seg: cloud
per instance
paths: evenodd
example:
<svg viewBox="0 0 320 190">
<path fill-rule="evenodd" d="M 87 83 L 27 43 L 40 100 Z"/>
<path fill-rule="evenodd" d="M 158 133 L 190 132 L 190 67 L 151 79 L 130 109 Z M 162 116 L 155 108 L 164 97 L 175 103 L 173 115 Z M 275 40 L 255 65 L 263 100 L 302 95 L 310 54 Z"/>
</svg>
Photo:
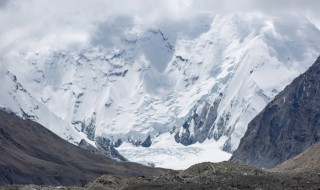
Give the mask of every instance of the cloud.
<svg viewBox="0 0 320 190">
<path fill-rule="evenodd" d="M 0 0 L 0 9 L 6 6 L 6 4 L 10 1 L 8 0 Z"/>
<path fill-rule="evenodd" d="M 320 7 L 320 1 L 316 0 L 289 0 L 285 1 L 267 0 L 179 0 L 85 0 L 0 0 L 0 42 L 0 56 L 14 52 L 20 51 L 24 51 L 42 48 L 77 48 L 88 45 L 90 43 L 99 44 L 105 33 L 116 35 L 122 33 L 124 29 L 132 28 L 132 25 L 153 26 L 166 24 L 168 26 L 185 21 L 197 14 L 209 12 L 216 13 L 227 13 L 251 11 L 257 10 L 271 12 L 281 12 L 290 10 L 294 10 L 302 12 L 308 12 L 309 17 L 318 20 L 319 14 L 317 8 Z M 128 18 L 128 26 L 121 28 L 116 28 L 117 17 Z"/>
</svg>

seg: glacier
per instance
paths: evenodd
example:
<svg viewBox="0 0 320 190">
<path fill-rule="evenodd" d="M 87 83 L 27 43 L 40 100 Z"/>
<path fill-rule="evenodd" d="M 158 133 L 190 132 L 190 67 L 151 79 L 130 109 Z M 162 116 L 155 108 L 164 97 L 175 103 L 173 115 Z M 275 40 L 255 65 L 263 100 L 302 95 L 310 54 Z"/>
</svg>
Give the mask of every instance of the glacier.
<svg viewBox="0 0 320 190">
<path fill-rule="evenodd" d="M 1 80 L 0 107 L 14 112 L 25 119 L 31 119 L 38 122 L 70 142 L 77 144 L 83 139 L 93 145 L 96 138 L 102 137 L 110 140 L 120 153 L 132 161 L 163 167 L 182 169 L 201 161 L 218 161 L 227 160 L 238 145 L 251 119 L 261 111 L 268 102 L 296 77 L 305 71 L 320 53 L 320 30 L 304 16 L 293 12 L 285 13 L 277 17 L 260 12 L 231 14 L 200 14 L 189 20 L 163 23 L 158 26 L 144 26 L 132 24 L 132 20 L 125 17 L 117 19 L 102 26 L 92 38 L 92 43 L 85 48 L 75 50 L 42 48 L 17 53 L 1 60 L 0 74 Z"/>
</svg>

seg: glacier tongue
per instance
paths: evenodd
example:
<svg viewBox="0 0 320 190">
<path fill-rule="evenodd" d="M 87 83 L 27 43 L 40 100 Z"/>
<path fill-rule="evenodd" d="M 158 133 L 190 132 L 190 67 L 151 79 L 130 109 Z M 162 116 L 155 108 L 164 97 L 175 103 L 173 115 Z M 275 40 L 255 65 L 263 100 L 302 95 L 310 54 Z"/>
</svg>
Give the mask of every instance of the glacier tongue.
<svg viewBox="0 0 320 190">
<path fill-rule="evenodd" d="M 124 142 L 118 149 L 122 153 L 135 161 L 150 162 L 166 153 L 161 146 L 176 147 L 177 154 L 171 154 L 178 159 L 190 157 L 190 164 L 197 162 L 198 153 L 210 149 L 208 143 L 215 147 L 230 152 L 236 149 L 249 121 L 279 92 L 295 77 L 306 70 L 318 55 L 320 51 L 320 31 L 304 17 L 292 13 L 276 18 L 258 12 L 242 14 L 204 15 L 196 18 L 191 24 L 187 22 L 161 26 L 144 30 L 124 27 L 125 32 L 119 38 L 118 43 L 105 46 L 92 46 L 78 51 L 41 49 L 16 55 L 9 64 L 3 63 L 6 67 L 1 68 L 2 88 L 0 107 L 11 109 L 20 115 L 37 121 L 62 137 L 76 144 L 83 139 L 92 143 L 98 137 L 109 139 L 117 146 Z M 134 149 L 126 144 L 149 145 L 151 139 L 151 147 Z M 172 167 L 167 163 L 157 161 L 158 166 Z M 154 157 L 148 156 L 148 160 L 138 159 L 151 152 Z M 218 160 L 227 159 L 229 154 L 223 153 Z M 160 139 L 169 143 L 159 143 Z M 133 151 L 139 151 L 135 157 Z M 172 144 L 179 141 L 179 145 Z M 19 85 L 16 90 L 17 80 Z"/>
</svg>

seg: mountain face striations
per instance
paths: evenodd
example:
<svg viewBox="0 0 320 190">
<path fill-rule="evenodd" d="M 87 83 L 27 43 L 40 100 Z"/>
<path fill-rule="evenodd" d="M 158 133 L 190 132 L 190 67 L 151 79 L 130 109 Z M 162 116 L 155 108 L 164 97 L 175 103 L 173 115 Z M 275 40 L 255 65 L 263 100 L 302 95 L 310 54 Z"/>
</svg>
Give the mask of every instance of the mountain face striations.
<svg viewBox="0 0 320 190">
<path fill-rule="evenodd" d="M 232 156 L 231 161 L 250 165 L 261 168 L 271 168 L 295 156 L 320 140 L 320 56 L 314 64 L 303 74 L 298 77 L 270 102 L 263 111 L 250 122 L 246 133 L 242 139 L 238 148 Z"/>
</svg>

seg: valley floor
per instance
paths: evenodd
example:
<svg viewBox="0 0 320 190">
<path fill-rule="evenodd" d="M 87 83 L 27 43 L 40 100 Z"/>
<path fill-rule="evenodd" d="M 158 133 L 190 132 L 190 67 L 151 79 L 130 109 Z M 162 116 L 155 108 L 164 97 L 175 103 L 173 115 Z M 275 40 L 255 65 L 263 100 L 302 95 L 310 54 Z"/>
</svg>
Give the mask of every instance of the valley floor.
<svg viewBox="0 0 320 190">
<path fill-rule="evenodd" d="M 229 162 L 213 163 L 205 162 L 191 167 L 186 170 L 176 171 L 172 171 L 157 177 L 143 177 L 123 178 L 107 175 L 99 178 L 83 187 L 49 187 L 29 185 L 25 186 L 8 186 L 0 188 L 1 189 L 19 190 L 22 189 L 40 189 L 51 190 L 55 189 L 82 190 L 86 189 L 91 190 L 131 189 L 214 189 L 270 189 L 274 190 L 281 189 L 320 189 L 320 173 L 315 172 L 311 173 L 306 172 L 302 173 L 297 173 L 279 172 L 260 170 L 245 166 Z"/>
</svg>

